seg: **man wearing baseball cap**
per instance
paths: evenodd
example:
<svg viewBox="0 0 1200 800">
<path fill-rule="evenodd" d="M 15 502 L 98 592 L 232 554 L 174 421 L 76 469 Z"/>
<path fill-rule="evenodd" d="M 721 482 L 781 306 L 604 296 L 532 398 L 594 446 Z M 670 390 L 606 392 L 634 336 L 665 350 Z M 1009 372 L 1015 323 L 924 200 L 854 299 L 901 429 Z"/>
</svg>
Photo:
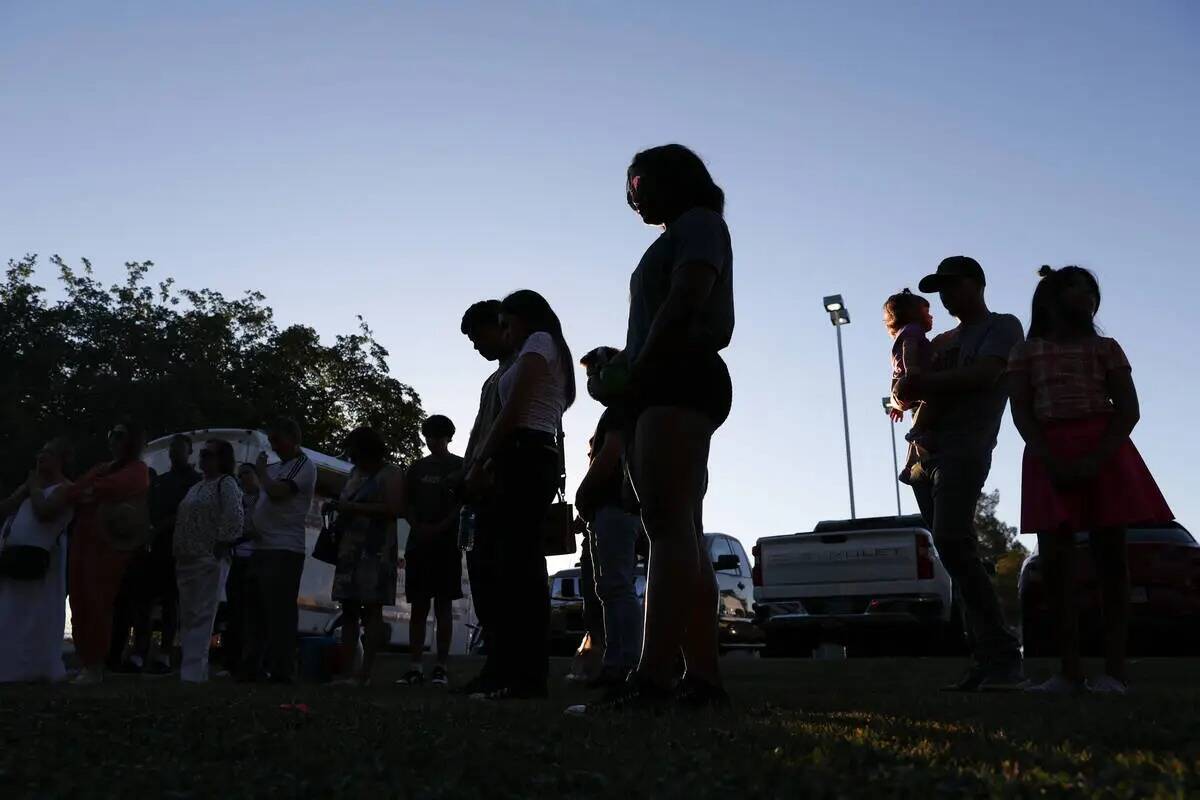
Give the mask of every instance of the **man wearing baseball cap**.
<svg viewBox="0 0 1200 800">
<path fill-rule="evenodd" d="M 965 255 L 943 259 L 936 272 L 920 280 L 921 292 L 937 292 L 948 313 L 958 319 L 959 326 L 935 338 L 933 370 L 900 380 L 895 393 L 906 401 L 922 400 L 938 408 L 931 424 L 929 450 L 914 472 L 913 487 L 923 518 L 934 535 L 935 545 L 961 596 L 974 644 L 973 663 L 964 678 L 946 689 L 960 691 L 1013 690 L 1025 685 L 1018 640 L 1007 626 L 995 590 L 979 555 L 974 520 L 976 506 L 991 467 L 991 459 L 1008 397 L 1003 380 L 1009 353 L 1025 336 L 1016 316 L 991 312 L 984 300 L 986 277 L 978 261 Z"/>
</svg>

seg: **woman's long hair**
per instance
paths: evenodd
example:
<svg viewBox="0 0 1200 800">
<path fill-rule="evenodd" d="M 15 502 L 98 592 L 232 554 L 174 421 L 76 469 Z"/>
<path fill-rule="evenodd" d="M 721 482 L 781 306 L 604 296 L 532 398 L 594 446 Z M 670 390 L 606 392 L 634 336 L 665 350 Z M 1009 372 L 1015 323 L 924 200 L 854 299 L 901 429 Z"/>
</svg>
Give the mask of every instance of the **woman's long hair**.
<svg viewBox="0 0 1200 800">
<path fill-rule="evenodd" d="M 565 408 L 570 408 L 576 398 L 576 387 L 574 375 L 573 357 L 564 337 L 560 319 L 543 296 L 532 290 L 518 290 L 505 297 L 501 304 L 503 313 L 520 318 L 531 332 L 544 332 L 550 335 L 559 349 L 559 367 L 564 381 L 566 400 Z"/>
<path fill-rule="evenodd" d="M 635 174 L 647 177 L 647 191 L 653 192 L 656 201 L 668 214 L 669 220 L 693 208 L 706 208 L 723 215 L 725 199 L 723 190 L 715 183 L 703 161 L 695 152 L 680 144 L 667 144 L 642 151 L 635 155 L 627 173 L 631 177 Z M 627 201 L 635 208 L 632 195 L 627 192 Z"/>
<path fill-rule="evenodd" d="M 1083 278 L 1095 296 L 1097 311 L 1100 305 L 1101 294 L 1098 282 L 1093 273 L 1084 268 L 1072 265 L 1056 269 L 1044 264 L 1039 271 L 1041 279 L 1034 292 L 1028 338 L 1050 338 L 1066 324 L 1080 328 L 1080 332 L 1091 332 L 1094 336 L 1098 333 L 1093 318 L 1086 320 L 1074 319 L 1062 302 L 1062 292 L 1074 278 Z"/>
</svg>

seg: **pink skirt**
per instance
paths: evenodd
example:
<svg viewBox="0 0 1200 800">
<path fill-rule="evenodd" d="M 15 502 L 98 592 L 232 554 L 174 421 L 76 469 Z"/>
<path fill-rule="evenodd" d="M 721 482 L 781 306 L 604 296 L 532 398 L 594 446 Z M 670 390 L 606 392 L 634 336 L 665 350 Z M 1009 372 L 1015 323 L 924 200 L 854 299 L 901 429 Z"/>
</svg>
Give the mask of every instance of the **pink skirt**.
<svg viewBox="0 0 1200 800">
<path fill-rule="evenodd" d="M 1023 459 L 1021 533 L 1071 533 L 1098 529 L 1169 523 L 1174 517 L 1155 481 L 1133 443 L 1127 439 L 1109 461 L 1100 467 L 1099 473 L 1093 481 L 1065 489 L 1055 486 L 1044 463 L 1026 450 Z M 1067 461 L 1085 457 L 1093 452 L 1107 429 L 1110 417 L 1097 416 L 1083 419 L 1045 423 L 1045 436 L 1051 453 L 1058 458 Z"/>
</svg>

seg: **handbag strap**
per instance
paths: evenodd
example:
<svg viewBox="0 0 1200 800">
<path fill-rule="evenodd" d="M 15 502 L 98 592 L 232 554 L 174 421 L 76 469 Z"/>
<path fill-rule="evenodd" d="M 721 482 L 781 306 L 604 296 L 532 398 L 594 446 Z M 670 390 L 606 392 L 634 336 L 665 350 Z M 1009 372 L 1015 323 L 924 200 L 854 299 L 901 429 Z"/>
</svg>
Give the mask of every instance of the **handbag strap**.
<svg viewBox="0 0 1200 800">
<path fill-rule="evenodd" d="M 565 447 L 565 434 L 560 415 L 557 428 L 558 472 L 557 497 L 565 503 L 566 495 L 566 481 L 567 477 Z"/>
</svg>

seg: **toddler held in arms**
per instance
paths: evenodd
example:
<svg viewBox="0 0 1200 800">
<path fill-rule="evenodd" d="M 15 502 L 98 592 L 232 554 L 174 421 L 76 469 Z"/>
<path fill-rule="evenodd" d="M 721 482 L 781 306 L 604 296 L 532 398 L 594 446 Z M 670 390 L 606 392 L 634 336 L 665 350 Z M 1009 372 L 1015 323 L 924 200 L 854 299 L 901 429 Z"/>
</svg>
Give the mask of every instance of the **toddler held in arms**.
<svg viewBox="0 0 1200 800">
<path fill-rule="evenodd" d="M 893 340 L 891 355 L 892 366 L 890 415 L 895 422 L 902 421 L 905 411 L 913 411 L 913 425 L 906 438 L 910 445 L 907 462 L 899 477 L 905 484 L 912 483 L 914 467 L 918 469 L 920 460 L 933 450 L 931 423 L 934 411 L 927 402 L 905 403 L 896 396 L 895 389 L 898 382 L 906 376 L 914 376 L 930 370 L 933 358 L 933 348 L 927 336 L 934 326 L 929 302 L 924 297 L 914 294 L 907 288 L 885 300 L 883 311 L 884 323 Z"/>
</svg>

